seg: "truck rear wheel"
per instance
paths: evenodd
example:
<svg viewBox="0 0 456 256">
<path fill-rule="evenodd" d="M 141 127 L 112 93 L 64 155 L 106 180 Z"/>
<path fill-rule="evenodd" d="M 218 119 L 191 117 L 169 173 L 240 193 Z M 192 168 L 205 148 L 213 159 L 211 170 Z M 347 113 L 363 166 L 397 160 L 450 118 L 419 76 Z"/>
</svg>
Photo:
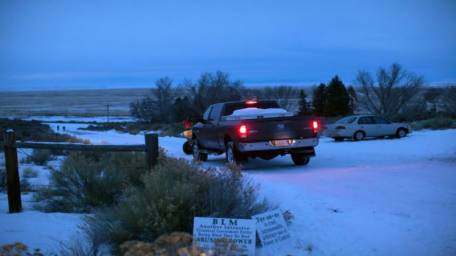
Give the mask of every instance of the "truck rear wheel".
<svg viewBox="0 0 456 256">
<path fill-rule="evenodd" d="M 226 162 L 230 164 L 234 164 L 239 165 L 244 159 L 244 158 L 240 152 L 236 149 L 233 142 L 230 141 L 226 143 L 225 150 L 225 156 Z"/>
<path fill-rule="evenodd" d="M 192 150 L 193 160 L 196 161 L 207 161 L 208 157 L 209 156 L 205 153 L 202 153 L 198 144 L 198 142 L 195 138 L 192 143 Z"/>
<path fill-rule="evenodd" d="M 301 166 L 303 165 L 307 165 L 309 163 L 310 159 L 311 158 L 307 155 L 302 153 L 291 153 L 291 157 L 295 165 Z"/>
<path fill-rule="evenodd" d="M 191 155 L 193 151 L 192 144 L 188 139 L 183 145 L 183 152 L 188 155 Z"/>
</svg>

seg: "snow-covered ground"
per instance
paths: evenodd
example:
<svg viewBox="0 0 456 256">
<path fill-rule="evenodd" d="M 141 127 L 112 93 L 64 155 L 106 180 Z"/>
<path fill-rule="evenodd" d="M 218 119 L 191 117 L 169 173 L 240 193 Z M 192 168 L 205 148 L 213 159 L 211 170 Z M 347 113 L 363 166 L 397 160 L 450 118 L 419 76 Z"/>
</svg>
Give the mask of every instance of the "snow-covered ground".
<svg viewBox="0 0 456 256">
<path fill-rule="evenodd" d="M 84 117 L 78 116 L 30 116 L 25 118 L 23 117 L 17 117 L 24 120 L 35 120 L 45 122 L 108 122 L 106 121 L 113 122 L 130 122 L 135 120 L 132 117 L 128 116 L 113 116 L 109 117 L 109 119 L 105 116 Z"/>
<path fill-rule="evenodd" d="M 22 192 L 22 200 L 23 212 L 16 214 L 8 214 L 8 202 L 6 193 L 0 193 L 0 246 L 7 243 L 20 242 L 25 243 L 31 250 L 38 248 L 46 255 L 53 253 L 58 253 L 66 245 L 75 241 L 82 240 L 83 234 L 78 230 L 78 226 L 82 224 L 83 214 L 53 213 L 44 213 L 33 209 L 33 193 L 29 192 Z M 63 158 L 58 158 L 48 162 L 47 166 L 40 166 L 29 163 L 19 163 L 19 175 L 23 178 L 24 170 L 29 169 L 36 171 L 37 176 L 26 178 L 32 187 L 48 185 L 51 168 L 58 169 Z M 31 154 L 31 150 L 24 149 L 20 149 L 18 153 L 20 160 L 24 159 Z M 0 163 L 3 167 L 3 154 L 0 155 Z"/>
<path fill-rule="evenodd" d="M 287 243 L 277 248 L 262 248 L 257 250 L 259 255 L 456 255 L 456 130 L 414 132 L 406 138 L 396 140 L 370 140 L 358 142 L 343 142 L 337 143 L 327 138 L 322 138 L 317 149 L 317 156 L 305 167 L 293 166 L 290 157 L 281 157 L 270 161 L 256 160 L 250 161 L 245 167 L 245 174 L 261 185 L 261 194 L 285 210 L 289 210 L 294 214 L 295 218 L 290 228 L 293 238 Z M 5 214 L 7 208 L 4 193 L 0 200 L 0 244 L 17 240 L 42 247 L 49 244 L 48 249 L 59 244 L 51 234 L 63 234 L 57 236 L 65 239 L 77 235 L 77 227 L 80 223 L 80 215 L 48 214 L 27 210 L 23 213 L 14 215 Z M 97 144 L 132 144 L 143 143 L 144 139 L 142 135 L 121 134 L 114 131 L 100 132 L 76 130 L 83 125 L 75 124 L 67 127 L 67 132 Z M 171 156 L 189 158 L 181 150 L 184 138 L 160 137 L 160 145 L 166 149 Z M 212 156 L 205 165 L 223 166 L 223 156 Z M 34 228 L 42 225 L 43 233 L 35 232 Z M 43 231 L 46 225 L 50 228 L 50 232 Z M 14 228 L 10 228 L 11 223 L 15 223 Z M 39 220 L 39 225 L 32 224 Z"/>
</svg>

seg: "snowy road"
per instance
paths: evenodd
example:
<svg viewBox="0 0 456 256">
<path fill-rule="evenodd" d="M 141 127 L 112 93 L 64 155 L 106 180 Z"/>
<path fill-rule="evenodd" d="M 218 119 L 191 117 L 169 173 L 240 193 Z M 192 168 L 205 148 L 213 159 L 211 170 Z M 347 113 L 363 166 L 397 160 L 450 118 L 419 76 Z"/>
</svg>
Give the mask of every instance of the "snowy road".
<svg viewBox="0 0 456 256">
<path fill-rule="evenodd" d="M 265 248 L 258 250 L 259 255 L 449 255 L 456 255 L 456 130 L 415 132 L 406 138 L 398 140 L 373 140 L 358 142 L 346 142 L 336 143 L 326 138 L 322 139 L 317 149 L 317 155 L 306 168 L 293 166 L 290 157 L 281 157 L 270 161 L 256 160 L 250 161 L 243 172 L 261 185 L 261 194 L 284 210 L 289 210 L 296 216 L 290 228 L 294 239 L 278 248 Z M 119 134 L 113 131 L 105 132 L 80 131 L 77 124 L 72 124 L 67 127 L 68 132 L 85 139 L 89 139 L 92 143 L 129 144 L 143 143 L 144 137 L 140 135 Z M 184 140 L 180 138 L 162 137 L 159 144 L 166 149 L 170 155 L 191 159 L 182 153 L 181 147 Z M 223 166 L 223 156 L 210 157 L 206 165 Z"/>
</svg>

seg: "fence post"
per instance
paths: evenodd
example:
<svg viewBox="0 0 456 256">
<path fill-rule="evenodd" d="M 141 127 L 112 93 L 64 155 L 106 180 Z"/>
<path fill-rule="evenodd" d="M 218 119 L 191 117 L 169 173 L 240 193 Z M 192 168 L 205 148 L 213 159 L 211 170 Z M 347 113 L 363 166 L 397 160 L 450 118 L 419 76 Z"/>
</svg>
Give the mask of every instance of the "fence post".
<svg viewBox="0 0 456 256">
<path fill-rule="evenodd" d="M 9 211 L 11 213 L 16 213 L 22 210 L 21 196 L 20 187 L 20 179 L 18 169 L 18 161 L 15 134 L 13 130 L 9 130 L 4 133 L 3 137 L 4 141 L 4 147 L 5 161 L 7 180 L 7 188 Z"/>
<path fill-rule="evenodd" d="M 156 134 L 148 133 L 146 134 L 145 135 L 145 141 L 146 151 L 145 149 L 146 157 L 146 165 L 149 171 L 152 167 L 156 165 L 158 160 L 159 147 L 158 146 L 158 135 Z"/>
</svg>

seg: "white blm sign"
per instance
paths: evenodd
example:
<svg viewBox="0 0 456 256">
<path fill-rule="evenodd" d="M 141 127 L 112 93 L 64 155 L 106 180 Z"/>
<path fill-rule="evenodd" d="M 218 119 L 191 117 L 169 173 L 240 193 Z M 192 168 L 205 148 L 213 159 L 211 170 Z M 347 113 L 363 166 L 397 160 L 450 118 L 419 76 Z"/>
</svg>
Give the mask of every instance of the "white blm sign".
<svg viewBox="0 0 456 256">
<path fill-rule="evenodd" d="M 251 219 L 238 219 L 222 218 L 200 217 L 194 217 L 193 238 L 193 243 L 207 251 L 212 251 L 216 250 L 216 244 L 226 242 L 230 244 L 231 254 L 236 255 L 255 255 L 255 220 Z"/>
</svg>

